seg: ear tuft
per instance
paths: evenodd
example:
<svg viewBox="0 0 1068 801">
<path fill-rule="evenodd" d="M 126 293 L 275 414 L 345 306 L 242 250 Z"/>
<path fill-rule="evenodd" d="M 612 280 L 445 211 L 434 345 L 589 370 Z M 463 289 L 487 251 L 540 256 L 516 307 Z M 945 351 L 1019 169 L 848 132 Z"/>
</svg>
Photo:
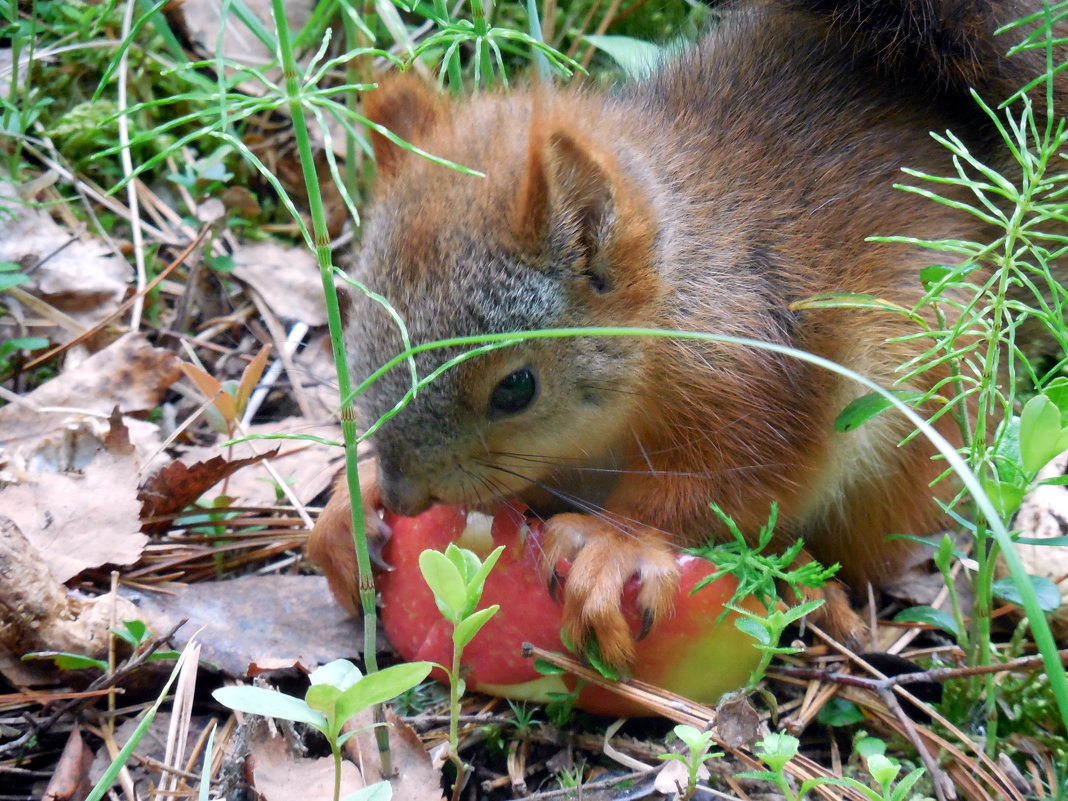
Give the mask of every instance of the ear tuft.
<svg viewBox="0 0 1068 801">
<path fill-rule="evenodd" d="M 362 98 L 363 112 L 368 120 L 387 129 L 406 142 L 415 143 L 426 135 L 446 114 L 447 104 L 433 86 L 411 72 L 390 75 L 381 80 L 377 89 L 365 93 Z M 371 136 L 377 167 L 377 174 L 380 179 L 387 179 L 396 175 L 408 152 L 378 132 L 372 131 Z"/>
</svg>

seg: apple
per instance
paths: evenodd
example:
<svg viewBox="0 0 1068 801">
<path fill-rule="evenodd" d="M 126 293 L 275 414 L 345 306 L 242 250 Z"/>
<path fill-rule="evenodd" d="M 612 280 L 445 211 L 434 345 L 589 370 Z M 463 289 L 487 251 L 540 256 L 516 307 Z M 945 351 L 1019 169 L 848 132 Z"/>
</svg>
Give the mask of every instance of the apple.
<svg viewBox="0 0 1068 801">
<path fill-rule="evenodd" d="M 567 692 L 575 686 L 572 676 L 546 676 L 536 672 L 532 660 L 521 656 L 521 643 L 528 642 L 548 650 L 565 651 L 560 639 L 562 605 L 550 595 L 539 563 L 541 522 L 526 518 L 521 509 L 506 505 L 493 518 L 458 507 L 437 506 L 414 518 L 387 516 L 393 534 L 383 551 L 383 557 L 394 569 L 379 576 L 383 626 L 389 640 L 402 658 L 451 664 L 452 626 L 441 615 L 418 567 L 419 554 L 427 547 L 443 551 L 451 541 L 484 557 L 497 545 L 507 546 L 486 581 L 480 608 L 499 603 L 500 609 L 465 649 L 462 658 L 466 687 L 493 695 L 544 702 L 552 692 Z M 682 553 L 677 557 L 681 578 L 673 615 L 658 621 L 638 644 L 631 676 L 703 703 L 714 704 L 723 693 L 742 687 L 760 658 L 753 640 L 733 626 L 734 612 L 718 620 L 738 584 L 732 575 L 721 578 L 691 595 L 691 589 L 714 569 L 706 560 Z M 622 716 L 652 713 L 612 692 L 588 684 L 579 695 L 578 706 L 592 713 Z M 624 611 L 636 636 L 640 627 L 636 604 L 637 582 L 632 580 L 623 594 Z M 740 604 L 757 612 L 761 607 L 752 597 Z M 435 671 L 436 678 L 444 681 L 444 673 Z"/>
</svg>

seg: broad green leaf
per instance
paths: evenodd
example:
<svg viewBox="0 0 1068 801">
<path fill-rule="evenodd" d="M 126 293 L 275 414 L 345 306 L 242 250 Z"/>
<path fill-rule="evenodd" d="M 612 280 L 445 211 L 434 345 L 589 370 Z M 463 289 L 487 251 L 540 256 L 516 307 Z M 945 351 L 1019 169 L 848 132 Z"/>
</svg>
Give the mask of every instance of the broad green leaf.
<svg viewBox="0 0 1068 801">
<path fill-rule="evenodd" d="M 462 649 L 476 636 L 479 631 L 493 616 L 500 609 L 499 605 L 495 604 L 484 609 L 476 611 L 457 624 L 453 633 L 454 644 Z"/>
<path fill-rule="evenodd" d="M 134 639 L 135 642 L 140 642 L 144 640 L 148 637 L 148 631 L 147 626 L 142 620 L 136 620 L 123 621 L 123 626 Z"/>
<path fill-rule="evenodd" d="M 899 765 L 895 765 L 883 754 L 873 754 L 867 758 L 867 767 L 868 771 L 871 775 L 879 784 L 884 786 L 892 782 L 897 776 L 901 769 Z"/>
<path fill-rule="evenodd" d="M 357 683 L 346 691 L 339 697 L 336 707 L 339 721 L 345 721 L 364 709 L 379 703 L 383 703 L 416 686 L 428 676 L 433 665 L 428 662 L 413 662 L 395 665 L 365 676 Z"/>
<path fill-rule="evenodd" d="M 735 627 L 744 633 L 755 639 L 760 645 L 771 645 L 771 636 L 767 628 L 758 621 L 752 618 L 746 617 L 742 617 L 735 620 Z"/>
<path fill-rule="evenodd" d="M 868 736 L 857 740 L 854 744 L 854 751 L 859 755 L 866 758 L 874 754 L 885 754 L 887 747 L 886 742 L 880 738 Z"/>
<path fill-rule="evenodd" d="M 864 720 L 864 715 L 857 705 L 843 698 L 834 697 L 823 706 L 818 715 L 818 722 L 830 726 L 845 726 L 854 724 Z"/>
<path fill-rule="evenodd" d="M 27 276 L 22 274 L 5 274 L 0 276 L 0 292 L 6 291 L 14 287 L 27 282 L 31 279 Z"/>
<path fill-rule="evenodd" d="M 666 50 L 659 45 L 643 40 L 621 35 L 588 34 L 584 38 L 595 47 L 610 56 L 627 75 L 630 79 L 639 80 L 651 74 L 662 59 Z"/>
<path fill-rule="evenodd" d="M 567 672 L 565 669 L 549 662 L 543 659 L 536 659 L 533 667 L 539 674 L 546 675 L 561 675 Z"/>
<path fill-rule="evenodd" d="M 914 606 L 901 611 L 894 618 L 895 622 L 907 622 L 920 623 L 933 626 L 949 633 L 959 639 L 960 631 L 956 621 L 950 614 L 929 606 Z"/>
<path fill-rule="evenodd" d="M 920 269 L 919 276 L 921 283 L 926 290 L 930 290 L 945 280 L 952 277 L 958 272 L 958 268 L 944 265 L 930 265 Z"/>
<path fill-rule="evenodd" d="M 1038 598 L 1040 608 L 1045 612 L 1053 612 L 1060 608 L 1062 601 L 1061 593 L 1057 585 L 1047 578 L 1033 575 L 1029 575 L 1030 582 Z M 1011 577 L 1007 577 L 993 581 L 991 589 L 994 595 L 1002 600 L 1022 606 L 1023 601 L 1016 586 Z"/>
<path fill-rule="evenodd" d="M 891 400 L 875 393 L 871 393 L 860 397 L 849 403 L 838 416 L 834 422 L 834 430 L 840 433 L 850 432 L 887 410 L 896 406 Z M 924 394 L 916 391 L 900 390 L 895 390 L 890 393 L 905 405 L 918 401 L 923 398 Z"/>
<path fill-rule="evenodd" d="M 1050 399 L 1043 395 L 1037 395 L 1029 400 L 1022 410 L 1020 417 L 1020 447 L 1024 469 L 1034 474 L 1068 447 L 1068 433 L 1061 428 L 1061 412 Z"/>
<path fill-rule="evenodd" d="M 1026 488 L 1007 481 L 995 481 L 983 478 L 981 482 L 983 489 L 1003 519 L 1009 519 L 1021 505 Z"/>
<path fill-rule="evenodd" d="M 212 694 L 216 701 L 234 710 L 265 716 L 306 723 L 324 732 L 328 723 L 323 715 L 309 707 L 304 700 L 278 692 L 259 687 L 242 686 L 218 688 Z"/>
<path fill-rule="evenodd" d="M 434 595 L 436 603 L 443 616 L 451 622 L 456 623 L 461 619 L 467 601 L 466 584 L 455 564 L 444 554 L 431 548 L 420 553 L 419 562 L 420 570 L 424 579 Z"/>
<path fill-rule="evenodd" d="M 364 675 L 350 660 L 338 659 L 317 668 L 309 677 L 311 685 L 330 685 L 341 691 L 346 690 L 360 680 Z"/>
<path fill-rule="evenodd" d="M 83 655 L 62 652 L 44 651 L 27 653 L 21 657 L 24 661 L 40 659 L 50 659 L 59 668 L 65 670 L 87 669 L 92 668 L 107 673 L 109 666 L 107 661 L 96 659 Z"/>
<path fill-rule="evenodd" d="M 329 720 L 333 718 L 338 700 L 342 694 L 342 690 L 330 684 L 316 684 L 309 687 L 305 694 L 304 699 L 308 706 L 321 713 Z"/>
</svg>

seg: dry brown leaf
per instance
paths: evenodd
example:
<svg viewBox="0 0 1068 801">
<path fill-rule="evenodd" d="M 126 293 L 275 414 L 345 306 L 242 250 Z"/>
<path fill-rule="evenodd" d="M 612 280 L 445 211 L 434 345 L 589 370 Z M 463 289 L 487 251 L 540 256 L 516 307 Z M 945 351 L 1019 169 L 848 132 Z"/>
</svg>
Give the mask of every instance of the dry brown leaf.
<svg viewBox="0 0 1068 801">
<path fill-rule="evenodd" d="M 343 462 L 342 448 L 330 448 L 313 442 L 294 440 L 280 440 L 275 442 L 259 440 L 235 444 L 228 452 L 234 458 L 243 457 L 248 458 L 270 446 L 276 446 L 277 454 L 271 460 L 272 466 L 302 503 L 309 503 L 329 486 Z M 262 468 L 255 467 L 240 472 L 233 476 L 227 486 L 227 494 L 234 498 L 237 505 L 252 506 L 273 504 L 277 502 L 275 482 Z M 295 417 L 279 421 L 251 426 L 246 429 L 247 435 L 266 436 L 275 434 L 310 435 L 333 441 L 339 441 L 342 435 L 339 426 L 332 424 L 311 424 L 303 418 Z M 217 446 L 190 449 L 182 455 L 183 460 L 208 459 L 219 450 Z"/>
<path fill-rule="evenodd" d="M 166 10 L 173 23 L 180 26 L 190 42 L 198 46 L 201 52 L 212 57 L 216 54 L 221 22 L 221 3 L 217 0 L 183 0 L 183 2 L 167 4 Z M 263 67 L 274 61 L 275 53 L 257 37 L 240 20 L 232 11 L 222 27 L 221 54 L 228 62 Z M 291 30 L 301 30 L 311 16 L 312 0 L 286 1 L 286 14 Z M 269 0 L 245 0 L 246 7 L 270 30 L 275 28 Z M 257 96 L 263 94 L 264 87 L 249 80 L 240 85 L 241 90 Z M 276 69 L 269 73 L 275 79 L 280 78 L 280 71 Z"/>
<path fill-rule="evenodd" d="M 178 631 L 173 640 L 180 649 L 197 630 L 203 628 L 196 638 L 202 644 L 202 658 L 234 676 L 245 676 L 250 665 L 279 660 L 309 664 L 323 664 L 339 657 L 356 657 L 361 651 L 362 629 L 333 602 L 323 576 L 273 576 L 267 575 L 185 585 L 167 593 L 137 593 L 138 605 L 156 621 L 156 630 L 165 630 L 185 617 L 190 621 Z M 123 590 L 123 595 L 134 595 L 130 590 Z"/>
<path fill-rule="evenodd" d="M 17 189 L 7 181 L 0 181 L 0 202 L 6 210 L 0 218 L 0 261 L 16 262 L 26 268 L 34 268 L 29 274 L 31 281 L 21 287 L 73 318 L 85 328 L 89 328 L 115 311 L 121 302 L 134 272 L 127 262 L 117 257 L 101 242 L 84 234 L 72 239 L 69 231 L 59 226 L 46 211 L 26 205 L 20 199 Z M 61 341 L 66 338 L 59 329 L 33 332 Z"/>
<path fill-rule="evenodd" d="M 433 766 L 429 755 L 415 731 L 387 709 L 387 719 L 392 762 L 396 775 L 390 780 L 393 790 L 392 801 L 433 801 L 443 798 L 441 787 L 441 772 Z M 359 730 L 345 745 L 345 752 L 363 768 L 368 783 L 379 781 L 379 760 L 377 743 L 373 728 L 372 710 L 368 709 L 358 715 L 345 726 L 345 731 Z"/>
<path fill-rule="evenodd" d="M 147 613 L 123 598 L 108 596 L 87 599 L 76 597 L 57 581 L 40 555 L 11 520 L 0 517 L 0 585 L 0 671 L 12 684 L 23 685 L 42 684 L 54 676 L 55 670 L 51 662 L 22 662 L 21 655 L 33 651 L 57 651 L 82 654 L 96 658 L 106 658 L 109 639 L 108 628 L 115 621 L 138 619 L 148 621 L 151 629 L 158 630 Z"/>
<path fill-rule="evenodd" d="M 88 779 L 88 771 L 93 759 L 93 754 L 85 745 L 80 733 L 80 729 L 76 726 L 71 732 L 41 801 L 79 801 L 87 796 L 92 787 Z"/>
<path fill-rule="evenodd" d="M 269 738 L 252 740 L 249 745 L 248 772 L 251 776 L 251 785 L 257 796 L 264 801 L 292 801 L 296 799 L 327 799 L 333 797 L 334 769 L 332 758 L 306 759 L 291 755 L 282 737 L 275 736 Z M 365 786 L 357 768 L 350 762 L 343 762 L 341 766 L 341 797 L 355 792 Z"/>
<path fill-rule="evenodd" d="M 150 410 L 158 406 L 169 386 L 179 377 L 178 360 L 173 352 L 152 347 L 144 337 L 138 334 L 127 334 L 107 347 L 23 397 L 23 403 L 10 403 L 0 409 L 0 444 L 10 454 L 18 450 L 33 450 L 42 437 L 51 437 L 71 421 L 85 418 L 84 412 L 106 416 L 116 407 L 123 413 Z M 40 411 L 47 408 L 59 408 L 59 411 Z"/>
<path fill-rule="evenodd" d="M 270 309 L 281 319 L 300 321 L 314 327 L 327 324 L 319 268 L 313 256 L 306 249 L 287 247 L 274 243 L 250 243 L 234 251 L 234 275 L 246 282 L 256 290 Z"/>
<path fill-rule="evenodd" d="M 164 533 L 171 525 L 169 517 L 181 511 L 201 497 L 210 488 L 242 467 L 258 462 L 262 459 L 271 457 L 276 451 L 272 451 L 266 454 L 242 459 L 227 460 L 220 456 L 216 456 L 206 461 L 187 465 L 179 461 L 173 461 L 148 477 L 137 490 L 137 498 L 141 503 L 141 515 L 146 521 L 142 529 L 149 534 Z"/>
<path fill-rule="evenodd" d="M 63 583 L 86 569 L 108 564 L 131 564 L 139 559 L 148 538 L 140 532 L 139 505 L 136 498 L 138 462 L 125 436 L 115 435 L 107 438 L 90 462 L 78 473 L 27 472 L 22 475 L 22 483 L 8 486 L 0 492 L 0 505 L 41 555 L 55 577 Z M 121 418 L 112 419 L 112 428 L 124 428 Z"/>
</svg>

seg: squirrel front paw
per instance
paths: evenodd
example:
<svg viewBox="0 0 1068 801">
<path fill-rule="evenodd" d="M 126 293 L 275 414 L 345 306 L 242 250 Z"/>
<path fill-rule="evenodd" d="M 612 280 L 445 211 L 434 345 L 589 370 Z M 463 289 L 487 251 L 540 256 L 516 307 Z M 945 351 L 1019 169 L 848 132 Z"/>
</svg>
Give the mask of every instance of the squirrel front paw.
<svg viewBox="0 0 1068 801">
<path fill-rule="evenodd" d="M 351 524 L 351 502 L 346 478 L 343 474 L 336 482 L 333 494 L 317 520 L 308 540 L 307 551 L 308 558 L 322 569 L 332 594 L 349 615 L 356 616 L 359 609 L 358 569 Z M 390 535 L 390 529 L 381 516 L 383 508 L 377 480 L 377 472 L 374 460 L 364 460 L 358 468 L 368 545 L 373 562 L 382 567 L 381 550 Z"/>
<path fill-rule="evenodd" d="M 557 568 L 562 559 L 568 562 L 564 587 L 564 632 L 575 648 L 581 651 L 591 636 L 595 635 L 602 660 L 615 667 L 628 667 L 634 660 L 634 634 L 622 611 L 622 597 L 625 585 L 633 575 L 641 582 L 637 597 L 644 632 L 652 622 L 670 612 L 679 579 L 675 556 L 661 532 L 643 527 L 619 525 L 610 520 L 579 514 L 559 514 L 547 520 L 544 543 L 546 568 L 555 583 L 564 571 Z"/>
</svg>

